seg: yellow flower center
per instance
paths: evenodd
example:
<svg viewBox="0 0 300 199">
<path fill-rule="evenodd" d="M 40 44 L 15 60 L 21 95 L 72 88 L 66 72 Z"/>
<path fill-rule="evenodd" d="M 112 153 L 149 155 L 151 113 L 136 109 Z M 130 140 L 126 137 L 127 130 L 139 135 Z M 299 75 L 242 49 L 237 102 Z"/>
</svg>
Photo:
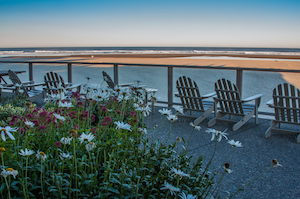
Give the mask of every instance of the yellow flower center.
<svg viewBox="0 0 300 199">
<path fill-rule="evenodd" d="M 69 134 L 74 137 L 77 137 L 77 133 L 78 134 L 76 130 L 72 129 L 69 131 Z"/>
<path fill-rule="evenodd" d="M 87 137 L 86 139 L 85 137 L 84 141 L 88 141 Z"/>
<path fill-rule="evenodd" d="M 5 132 L 8 131 L 4 128 L 3 128 L 0 130 Z"/>
<path fill-rule="evenodd" d="M 0 147 L 0 152 L 4 152 L 5 150 L 5 148 L 4 147 Z"/>
<path fill-rule="evenodd" d="M 7 168 L 6 171 L 13 171 L 13 169 L 11 168 Z"/>
<path fill-rule="evenodd" d="M 46 154 L 44 152 L 40 152 L 40 155 L 44 156 Z"/>
<path fill-rule="evenodd" d="M 93 142 L 89 142 L 90 146 L 91 145 L 95 144 Z"/>
</svg>

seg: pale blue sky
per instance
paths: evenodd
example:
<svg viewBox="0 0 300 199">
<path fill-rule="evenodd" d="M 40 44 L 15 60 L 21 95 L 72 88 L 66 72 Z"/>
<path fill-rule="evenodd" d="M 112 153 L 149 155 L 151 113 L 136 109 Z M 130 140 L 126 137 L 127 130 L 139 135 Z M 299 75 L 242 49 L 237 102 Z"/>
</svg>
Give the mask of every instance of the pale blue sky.
<svg viewBox="0 0 300 199">
<path fill-rule="evenodd" d="M 54 0 L 0 0 L 0 47 L 53 47 L 106 46 L 186 46 L 209 47 L 283 47 L 300 48 L 300 0 L 253 0 L 249 1 L 237 0 L 172 0 Z"/>
</svg>

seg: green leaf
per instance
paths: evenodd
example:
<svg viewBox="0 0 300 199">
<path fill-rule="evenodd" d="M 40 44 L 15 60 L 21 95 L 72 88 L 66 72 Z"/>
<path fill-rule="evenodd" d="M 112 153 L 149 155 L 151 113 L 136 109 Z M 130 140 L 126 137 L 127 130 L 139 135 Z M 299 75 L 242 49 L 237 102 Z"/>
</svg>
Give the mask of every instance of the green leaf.
<svg viewBox="0 0 300 199">
<path fill-rule="evenodd" d="M 5 190 L 6 185 L 7 184 L 3 183 L 0 188 L 0 191 L 3 192 L 4 188 Z"/>
<path fill-rule="evenodd" d="M 120 193 L 118 190 L 111 187 L 111 188 L 108 189 L 109 191 L 119 195 Z"/>
<path fill-rule="evenodd" d="M 85 180 L 82 184 L 82 185 L 89 184 L 93 181 L 91 180 Z"/>
</svg>

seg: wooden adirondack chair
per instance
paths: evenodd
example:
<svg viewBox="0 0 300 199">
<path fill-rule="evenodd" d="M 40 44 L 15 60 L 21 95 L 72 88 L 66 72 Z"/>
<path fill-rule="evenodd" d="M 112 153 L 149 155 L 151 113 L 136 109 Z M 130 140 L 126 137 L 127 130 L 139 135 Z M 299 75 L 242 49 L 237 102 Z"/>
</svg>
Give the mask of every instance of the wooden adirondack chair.
<svg viewBox="0 0 300 199">
<path fill-rule="evenodd" d="M 45 74 L 44 79 L 46 87 L 44 87 L 44 99 L 47 95 L 48 94 L 55 94 L 59 92 L 63 92 L 61 91 L 64 90 L 68 92 L 68 95 L 71 95 L 72 92 L 75 88 L 79 93 L 81 89 L 81 84 L 78 84 L 72 85 L 72 83 L 65 83 L 65 82 L 61 76 L 56 73 L 51 71 Z"/>
<path fill-rule="evenodd" d="M 109 75 L 104 71 L 102 71 L 103 76 L 104 80 L 107 84 L 110 89 L 115 89 L 115 86 L 117 86 L 114 82 L 113 81 Z M 134 83 L 126 83 L 124 84 L 119 84 L 118 86 L 121 87 L 137 87 L 135 88 L 140 89 L 144 87 L 143 85 L 134 85 Z"/>
<path fill-rule="evenodd" d="M 217 104 L 219 104 L 220 108 L 215 118 L 209 121 L 208 127 L 215 125 L 217 121 L 236 122 L 233 127 L 233 131 L 237 130 L 249 120 L 255 114 L 255 119 L 256 125 L 258 122 L 258 109 L 262 95 L 263 94 L 259 94 L 245 99 L 241 99 L 239 91 L 235 84 L 231 83 L 229 80 L 223 79 L 219 79 L 215 84 L 215 90 L 217 95 L 214 99 L 215 101 L 215 109 L 217 108 Z M 239 116 L 244 117 L 238 122 L 231 120 L 232 115 Z M 256 104 L 244 104 L 247 102 L 253 101 L 254 99 Z M 225 115 L 229 115 L 229 120 L 222 119 Z"/>
<path fill-rule="evenodd" d="M 202 96 L 200 94 L 199 89 L 195 81 L 194 81 L 190 78 L 185 76 L 181 76 L 176 82 L 176 87 L 179 93 L 174 95 L 180 98 L 184 113 L 188 111 L 190 111 L 190 115 L 182 114 L 177 115 L 180 117 L 192 118 L 196 118 L 194 122 L 195 126 L 201 123 L 209 114 L 211 114 L 214 109 L 214 101 L 211 101 L 203 100 L 212 97 L 215 95 L 215 92 Z M 199 112 L 203 112 L 200 117 L 191 116 L 193 111 Z"/>
<path fill-rule="evenodd" d="M 12 82 L 12 84 L 5 85 L 1 85 L 3 86 L 2 89 L 4 89 L 11 90 L 17 94 L 17 95 L 22 94 L 28 99 L 26 100 L 34 101 L 38 98 L 42 96 L 42 94 L 43 90 L 36 89 L 35 87 L 44 85 L 44 83 L 34 83 L 34 81 L 32 81 L 22 82 L 14 71 L 9 70 L 8 73 L 8 75 L 10 79 Z"/>
<path fill-rule="evenodd" d="M 291 124 L 296 125 L 300 125 L 300 90 L 295 88 L 294 86 L 290 84 L 285 83 L 277 86 L 273 91 L 273 103 L 268 102 L 268 105 L 275 110 L 275 120 L 272 121 L 271 125 L 268 129 L 265 134 L 265 137 L 268 138 L 271 136 L 271 132 L 273 131 L 285 133 L 294 133 L 299 134 L 297 137 L 297 142 L 300 143 L 300 130 L 296 131 L 289 130 L 283 129 L 279 129 L 281 123 Z M 275 128 L 277 124 L 279 124 L 279 128 Z"/>
</svg>

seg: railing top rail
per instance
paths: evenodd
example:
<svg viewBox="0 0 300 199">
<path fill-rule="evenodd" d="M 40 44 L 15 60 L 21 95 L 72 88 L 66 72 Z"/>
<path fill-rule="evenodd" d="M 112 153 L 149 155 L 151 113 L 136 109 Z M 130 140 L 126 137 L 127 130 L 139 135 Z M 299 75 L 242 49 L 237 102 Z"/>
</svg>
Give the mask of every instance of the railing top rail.
<svg viewBox="0 0 300 199">
<path fill-rule="evenodd" d="M 60 61 L 6 61 L 0 60 L 0 63 L 19 63 L 46 64 L 71 64 L 92 65 L 110 65 L 131 66 L 135 66 L 150 67 L 148 66 L 157 67 L 162 67 L 183 68 L 190 68 L 209 69 L 230 70 L 236 70 L 251 71 L 255 71 L 276 72 L 293 72 L 300 73 L 300 70 L 292 69 L 286 69 L 266 68 L 260 68 L 240 67 L 235 67 L 213 66 L 209 65 L 205 66 L 193 65 L 174 65 L 154 64 L 147 64 L 127 63 L 122 63 L 102 62 L 78 62 L 74 61 L 70 62 Z"/>
</svg>

